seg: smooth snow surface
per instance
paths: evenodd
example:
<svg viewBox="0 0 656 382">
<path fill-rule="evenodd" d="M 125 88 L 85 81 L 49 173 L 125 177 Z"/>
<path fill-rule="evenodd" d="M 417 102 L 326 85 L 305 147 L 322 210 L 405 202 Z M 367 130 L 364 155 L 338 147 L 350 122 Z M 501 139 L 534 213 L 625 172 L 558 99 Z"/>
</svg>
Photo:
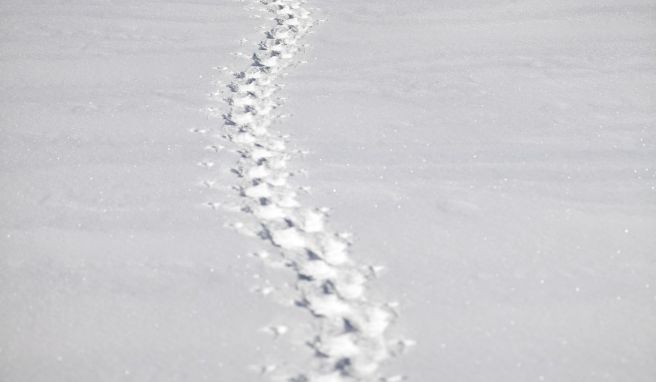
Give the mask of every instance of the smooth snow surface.
<svg viewBox="0 0 656 382">
<path fill-rule="evenodd" d="M 166 0 L 2 0 L 0 12 L 0 381 L 291 381 L 298 382 L 653 381 L 656 376 L 656 101 L 656 6 L 648 0 L 357 0 L 176 1 Z"/>
<path fill-rule="evenodd" d="M 241 65 L 242 59 L 231 54 L 243 46 L 242 38 L 259 39 L 261 22 L 239 1 L 68 1 L 4 0 L 0 2 L 0 126 L 1 130 L 0 279 L 0 380 L 9 382 L 38 381 L 251 381 L 257 374 L 250 370 L 281 349 L 258 329 L 285 316 L 278 304 L 250 290 L 260 286 L 261 264 L 246 257 L 253 245 L 238 234 L 222 227 L 230 220 L 204 203 L 222 201 L 203 182 L 207 168 L 196 164 L 209 158 L 218 164 L 205 138 L 218 123 L 205 112 L 216 85 L 212 79 L 223 65 Z M 214 187 L 229 189 L 233 176 L 217 177 Z"/>
<path fill-rule="evenodd" d="M 507 0 L 381 1 L 334 2 L 316 0 L 326 20 L 311 41 L 310 63 L 289 75 L 287 108 L 294 114 L 285 122 L 296 145 L 312 152 L 299 164 L 308 170 L 313 203 L 332 207 L 332 224 L 355 233 L 353 250 L 363 261 L 386 266 L 373 290 L 400 302 L 399 317 L 393 330 L 418 342 L 407 355 L 399 357 L 389 367 L 417 381 L 653 381 L 656 376 L 656 8 L 653 2 L 640 0 L 514 1 Z"/>
</svg>

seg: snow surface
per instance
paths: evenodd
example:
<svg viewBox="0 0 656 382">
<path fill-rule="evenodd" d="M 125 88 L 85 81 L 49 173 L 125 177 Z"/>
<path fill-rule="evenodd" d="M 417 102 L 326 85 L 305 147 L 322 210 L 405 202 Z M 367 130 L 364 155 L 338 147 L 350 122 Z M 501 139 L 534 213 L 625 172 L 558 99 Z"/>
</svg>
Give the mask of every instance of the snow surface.
<svg viewBox="0 0 656 382">
<path fill-rule="evenodd" d="M 404 353 L 390 361 L 377 356 L 391 382 L 407 377 L 415 381 L 652 381 L 656 375 L 656 172 L 656 6 L 647 0 L 578 0 L 310 1 L 305 6 L 315 23 L 300 50 L 282 58 L 251 57 L 274 24 L 260 4 L 248 1 L 4 0 L 0 3 L 0 307 L 0 381 L 247 381 L 313 373 L 319 353 L 325 358 Z M 236 125 L 253 127 L 260 116 L 277 113 L 269 130 L 283 135 L 249 151 L 250 159 L 272 165 L 244 167 L 236 148 L 260 143 L 256 135 L 225 139 L 224 113 L 255 106 L 251 96 L 234 97 L 226 86 L 254 60 L 267 67 L 284 66 L 284 72 L 252 91 L 262 95 L 256 112 L 240 113 Z M 355 311 L 366 322 L 355 332 L 389 343 L 381 347 L 350 334 L 321 332 L 323 317 Z M 290 255 L 309 247 L 337 255 L 332 261 L 301 261 Z M 334 282 L 337 291 L 322 295 L 300 283 L 297 277 Z M 256 228 L 262 221 L 292 224 L 261 239 Z M 348 381 L 339 371 L 316 380 Z M 262 197 L 277 200 L 256 205 Z"/>
<path fill-rule="evenodd" d="M 223 228 L 228 218 L 203 204 L 217 200 L 202 182 L 205 169 L 196 164 L 211 157 L 203 131 L 213 129 L 219 122 L 208 117 L 209 95 L 217 86 L 213 81 L 217 66 L 242 64 L 242 59 L 231 55 L 242 47 L 241 38 L 258 39 L 260 23 L 241 2 L 119 1 L 0 1 L 0 123 L 2 129 L 0 251 L 0 381 L 217 381 L 253 380 L 250 366 L 261 362 L 277 348 L 259 328 L 288 315 L 275 303 L 250 290 L 260 286 L 258 262 L 247 260 L 252 245 L 237 233 Z M 233 177 L 227 173 L 215 184 L 229 189 Z"/>
</svg>

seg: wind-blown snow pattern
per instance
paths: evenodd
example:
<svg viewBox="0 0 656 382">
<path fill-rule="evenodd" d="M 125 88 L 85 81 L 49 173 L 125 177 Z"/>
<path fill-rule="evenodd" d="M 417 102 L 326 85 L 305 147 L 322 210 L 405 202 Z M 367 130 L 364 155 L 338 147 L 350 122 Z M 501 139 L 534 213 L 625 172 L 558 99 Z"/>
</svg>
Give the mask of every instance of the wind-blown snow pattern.
<svg viewBox="0 0 656 382">
<path fill-rule="evenodd" d="M 373 302 L 367 296 L 367 282 L 376 275 L 376 268 L 359 264 L 350 254 L 350 235 L 331 230 L 327 221 L 328 209 L 304 206 L 297 199 L 296 187 L 287 180 L 295 174 L 287 166 L 294 153 L 288 148 L 287 137 L 272 130 L 272 124 L 281 117 L 278 111 L 281 103 L 277 96 L 283 71 L 298 62 L 297 55 L 303 48 L 302 40 L 315 23 L 310 13 L 299 0 L 263 0 L 262 4 L 273 14 L 275 24 L 265 35 L 246 70 L 234 74 L 235 79 L 229 86 L 229 111 L 224 115 L 225 137 L 240 157 L 233 171 L 240 179 L 237 189 L 240 197 L 240 210 L 254 217 L 259 225 L 258 236 L 279 252 L 286 264 L 297 275 L 295 304 L 308 312 L 316 323 L 316 334 L 306 342 L 314 355 L 314 362 L 300 374 L 289 377 L 288 381 L 303 382 L 374 381 L 387 380 L 401 380 L 399 376 L 388 378 L 382 377 L 379 367 L 393 353 L 385 335 L 396 314 L 392 304 Z"/>
</svg>

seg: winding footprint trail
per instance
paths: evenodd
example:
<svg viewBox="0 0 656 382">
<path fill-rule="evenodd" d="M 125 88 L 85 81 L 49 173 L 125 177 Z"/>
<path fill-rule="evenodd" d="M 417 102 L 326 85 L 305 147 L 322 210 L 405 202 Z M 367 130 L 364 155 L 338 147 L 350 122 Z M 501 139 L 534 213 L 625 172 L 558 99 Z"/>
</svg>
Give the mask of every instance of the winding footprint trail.
<svg viewBox="0 0 656 382">
<path fill-rule="evenodd" d="M 280 80 L 283 71 L 298 62 L 297 56 L 303 47 L 301 41 L 315 23 L 310 13 L 299 0 L 264 0 L 260 1 L 274 16 L 275 25 L 267 32 L 254 53 L 247 69 L 235 74 L 235 79 L 229 86 L 228 111 L 224 116 L 226 145 L 239 152 L 239 160 L 233 171 L 238 176 L 239 210 L 255 218 L 259 227 L 257 234 L 271 250 L 278 251 L 286 266 L 296 273 L 295 297 L 297 306 L 306 310 L 315 324 L 316 331 L 307 342 L 313 355 L 313 364 L 306 367 L 304 372 L 289 378 L 289 382 L 402 381 L 402 376 L 383 377 L 379 366 L 410 341 L 389 341 L 385 335 L 396 314 L 392 304 L 371 301 L 367 296 L 367 282 L 377 274 L 375 268 L 358 263 L 350 254 L 351 243 L 348 235 L 333 231 L 328 224 L 328 209 L 304 206 L 297 199 L 296 188 L 287 180 L 295 174 L 287 168 L 294 152 L 287 147 L 287 138 L 272 129 L 272 123 L 281 117 L 278 111 L 282 104 L 276 95 L 281 87 Z M 202 165 L 209 168 L 213 163 L 204 161 Z M 218 142 L 213 147 L 221 147 Z"/>
</svg>

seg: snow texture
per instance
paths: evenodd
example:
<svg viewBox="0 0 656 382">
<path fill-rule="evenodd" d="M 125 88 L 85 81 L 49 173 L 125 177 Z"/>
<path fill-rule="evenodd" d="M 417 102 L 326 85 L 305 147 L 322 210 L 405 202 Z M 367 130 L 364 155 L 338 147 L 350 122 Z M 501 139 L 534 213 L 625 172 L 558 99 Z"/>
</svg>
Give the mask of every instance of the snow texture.
<svg viewBox="0 0 656 382">
<path fill-rule="evenodd" d="M 648 0 L 355 0 L 145 0 L 2 0 L 0 12 L 0 381 L 251 381 L 318 382 L 485 381 L 654 381 L 656 348 L 656 170 L 656 7 Z"/>
<path fill-rule="evenodd" d="M 294 153 L 289 147 L 286 137 L 272 130 L 271 126 L 281 115 L 275 112 L 281 105 L 277 97 L 282 72 L 297 62 L 296 57 L 303 47 L 303 39 L 314 23 L 311 13 L 297 0 L 266 0 L 262 2 L 274 16 L 274 25 L 259 44 L 247 69 L 234 74 L 235 80 L 228 85 L 230 92 L 226 100 L 230 107 L 225 116 L 226 138 L 242 158 L 232 171 L 244 180 L 238 188 L 244 200 L 239 203 L 241 210 L 256 217 L 258 228 L 255 234 L 279 249 L 279 254 L 287 266 L 296 272 L 296 305 L 305 309 L 318 322 L 312 339 L 308 341 L 315 353 L 314 364 L 289 380 L 298 381 L 380 381 L 379 365 L 391 355 L 385 333 L 395 315 L 393 308 L 386 304 L 370 301 L 365 292 L 367 280 L 373 276 L 368 267 L 358 263 L 349 254 L 351 244 L 347 236 L 327 228 L 327 208 L 307 207 L 297 201 L 297 190 L 287 180 L 298 174 L 289 169 L 288 163 Z"/>
</svg>

